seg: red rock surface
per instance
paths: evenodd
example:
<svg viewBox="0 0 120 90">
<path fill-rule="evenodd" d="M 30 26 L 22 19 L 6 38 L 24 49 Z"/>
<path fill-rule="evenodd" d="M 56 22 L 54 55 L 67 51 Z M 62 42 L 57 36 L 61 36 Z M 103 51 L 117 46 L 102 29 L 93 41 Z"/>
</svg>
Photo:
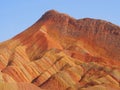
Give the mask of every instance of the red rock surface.
<svg viewBox="0 0 120 90">
<path fill-rule="evenodd" d="M 120 66 L 119 68 L 120 62 L 120 27 L 109 22 L 102 20 L 87 18 L 77 20 L 65 14 L 52 10 L 50 10 L 43 15 L 36 23 L 21 33 L 11 39 L 4 42 L 0 43 L 0 72 L 1 70 L 0 77 L 0 90 L 120 90 Z"/>
</svg>

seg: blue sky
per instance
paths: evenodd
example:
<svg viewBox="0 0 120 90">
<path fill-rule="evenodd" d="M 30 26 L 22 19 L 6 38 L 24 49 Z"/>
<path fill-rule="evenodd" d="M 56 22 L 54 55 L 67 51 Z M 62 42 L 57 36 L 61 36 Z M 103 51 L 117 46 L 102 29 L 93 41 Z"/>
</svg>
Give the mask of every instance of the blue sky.
<svg viewBox="0 0 120 90">
<path fill-rule="evenodd" d="M 115 24 L 120 25 L 120 0 L 1 0 L 0 3 L 0 42 L 4 41 L 11 38 L 17 34 L 21 32 L 30 26 L 40 18 L 42 14 L 44 14 L 47 10 L 54 9 L 60 12 L 66 13 L 75 18 L 80 19 L 78 18 L 83 18 L 88 17 L 101 19 L 109 21 Z"/>
</svg>

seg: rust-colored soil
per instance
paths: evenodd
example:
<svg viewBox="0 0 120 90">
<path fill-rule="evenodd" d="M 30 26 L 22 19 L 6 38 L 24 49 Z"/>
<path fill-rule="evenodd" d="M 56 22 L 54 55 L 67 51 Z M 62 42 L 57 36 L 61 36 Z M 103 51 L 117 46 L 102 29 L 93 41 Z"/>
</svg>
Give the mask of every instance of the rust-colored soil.
<svg viewBox="0 0 120 90">
<path fill-rule="evenodd" d="M 36 23 L 27 29 L 23 32 L 17 35 L 11 39 L 1 43 L 0 44 L 0 90 L 120 90 L 120 60 L 120 27 L 106 21 L 88 18 L 82 19 L 77 20 L 65 14 L 63 14 L 53 10 L 50 10 L 43 15 Z"/>
</svg>

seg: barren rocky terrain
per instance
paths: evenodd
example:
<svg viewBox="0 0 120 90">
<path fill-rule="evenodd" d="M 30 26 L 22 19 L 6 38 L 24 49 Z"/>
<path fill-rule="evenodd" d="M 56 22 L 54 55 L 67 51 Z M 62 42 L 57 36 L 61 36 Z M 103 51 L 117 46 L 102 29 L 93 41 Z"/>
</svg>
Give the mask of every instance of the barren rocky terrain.
<svg viewBox="0 0 120 90">
<path fill-rule="evenodd" d="M 79 19 L 75 19 L 66 14 L 60 13 L 54 10 L 50 10 L 43 15 L 38 21 L 26 30 L 7 41 L 0 43 L 0 90 L 120 90 L 120 33 L 120 27 L 109 22 L 102 20 L 95 19 L 89 18 Z"/>
</svg>

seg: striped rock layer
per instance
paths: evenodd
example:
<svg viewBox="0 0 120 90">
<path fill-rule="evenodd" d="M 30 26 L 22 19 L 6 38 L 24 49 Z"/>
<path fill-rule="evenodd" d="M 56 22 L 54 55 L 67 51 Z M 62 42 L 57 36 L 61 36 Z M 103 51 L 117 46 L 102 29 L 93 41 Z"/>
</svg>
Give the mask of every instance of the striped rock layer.
<svg viewBox="0 0 120 90">
<path fill-rule="evenodd" d="M 88 18 L 82 19 L 77 20 L 65 14 L 52 10 L 50 10 L 43 15 L 37 22 L 27 29 L 21 33 L 17 35 L 11 39 L 1 43 L 0 44 L 0 90 L 120 90 L 120 66 L 119 68 L 120 62 L 120 27 L 106 21 Z"/>
</svg>

